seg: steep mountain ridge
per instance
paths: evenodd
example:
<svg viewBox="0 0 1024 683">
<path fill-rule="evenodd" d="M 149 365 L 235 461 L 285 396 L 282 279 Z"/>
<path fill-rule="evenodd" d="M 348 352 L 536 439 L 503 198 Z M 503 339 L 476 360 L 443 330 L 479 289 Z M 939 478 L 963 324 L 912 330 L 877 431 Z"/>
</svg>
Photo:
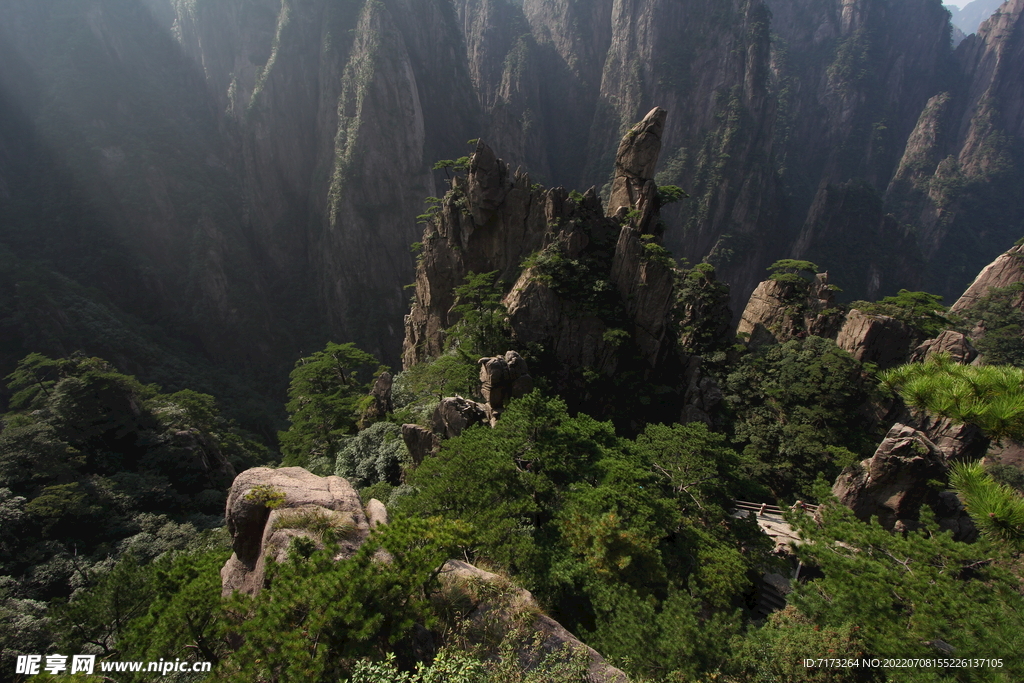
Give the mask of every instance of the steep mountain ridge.
<svg viewBox="0 0 1024 683">
<path fill-rule="evenodd" d="M 261 367 L 280 366 L 329 336 L 354 341 L 390 360 L 396 357 L 405 284 L 415 268 L 406 246 L 415 239 L 422 198 L 441 186 L 433 161 L 463 156 L 467 138 L 482 138 L 544 185 L 587 188 L 607 196 L 615 146 L 627 127 L 656 105 L 669 109 L 657 182 L 682 186 L 691 198 L 665 208 L 665 247 L 691 262 L 709 259 L 732 288 L 733 310 L 739 310 L 771 261 L 788 256 L 817 260 L 850 296 L 874 297 L 905 286 L 955 296 L 979 268 L 1018 236 L 1021 120 L 1020 0 L 1013 0 L 953 54 L 947 13 L 933 0 L 723 0 L 444 0 L 334 3 L 290 0 L 75 0 L 63 3 L 14 0 L 3 7 L 2 49 L 23 63 L 2 76 L 9 107 L 24 109 L 25 128 L 41 142 L 30 151 L 5 134 L 3 169 L 51 155 L 98 208 L 84 234 L 112 239 L 105 255 L 121 254 L 125 267 L 98 267 L 81 276 L 72 263 L 92 246 L 64 250 L 62 272 L 89 279 L 129 311 L 169 325 L 208 354 Z M 19 229 L 33 252 L 46 252 L 33 229 Z M 48 190 L 39 175 L 26 196 L 36 203 Z M 8 193 L 16 173 L 2 170 Z"/>
<path fill-rule="evenodd" d="M 905 149 L 903 158 L 886 193 L 887 204 L 897 218 L 915 227 L 921 257 L 934 265 L 921 284 L 933 291 L 948 292 L 957 283 L 966 284 L 977 270 L 993 257 L 983 257 L 995 245 L 1010 246 L 1024 227 L 1024 194 L 1020 188 L 1024 175 L 1024 147 L 1021 135 L 1024 130 L 1024 85 L 1024 1 L 1010 0 L 975 33 L 957 47 L 956 58 L 961 77 L 950 90 L 933 96 L 923 111 Z"/>
</svg>

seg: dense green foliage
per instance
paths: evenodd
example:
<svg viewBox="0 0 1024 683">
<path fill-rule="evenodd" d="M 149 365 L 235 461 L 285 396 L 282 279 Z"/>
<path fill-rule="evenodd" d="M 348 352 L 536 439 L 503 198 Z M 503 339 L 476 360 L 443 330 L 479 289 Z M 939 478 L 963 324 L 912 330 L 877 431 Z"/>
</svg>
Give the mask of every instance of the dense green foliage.
<svg viewBox="0 0 1024 683">
<path fill-rule="evenodd" d="M 879 437 L 861 414 L 872 397 L 871 382 L 861 364 L 831 341 L 816 336 L 760 349 L 741 358 L 727 378 L 723 387 L 728 408 L 733 414 L 732 428 L 735 442 L 743 448 L 743 454 L 759 463 L 758 480 L 764 483 L 776 498 L 811 498 L 812 485 L 819 475 L 831 481 L 843 467 L 871 454 Z"/>
<path fill-rule="evenodd" d="M 220 525 L 227 488 L 235 471 L 263 463 L 269 456 L 266 450 L 220 416 L 213 397 L 186 389 L 169 395 L 116 371 L 102 359 L 80 357 L 55 359 L 31 353 L 8 378 L 13 411 L 4 416 L 0 428 L 0 663 L 6 670 L 15 654 L 45 651 L 56 640 L 72 638 L 111 652 L 127 621 L 137 613 L 136 587 L 144 594 L 146 580 L 136 576 L 140 567 L 160 554 L 189 546 L 203 528 Z M 76 590 L 93 587 L 92 592 L 55 613 L 49 608 Z"/>
<path fill-rule="evenodd" d="M 805 290 L 808 282 L 819 270 L 817 265 L 809 261 L 792 259 L 782 259 L 769 266 L 770 279 L 775 281 L 793 284 Z"/>
<path fill-rule="evenodd" d="M 291 423 L 289 430 L 279 434 L 284 464 L 303 466 L 315 458 L 331 458 L 337 452 L 343 436 L 355 432 L 361 404 L 369 389 L 368 384 L 358 382 L 359 368 L 373 367 L 378 363 L 374 357 L 350 343 L 342 344 L 328 343 L 324 350 L 299 360 L 292 372 L 288 395 L 289 400 L 286 405 Z"/>
<path fill-rule="evenodd" d="M 360 489 L 383 482 L 395 485 L 400 484 L 404 468 L 410 464 L 409 453 L 402 439 L 401 428 L 396 424 L 389 422 L 378 422 L 353 437 L 344 444 L 338 452 L 333 473 L 348 480 Z"/>
<path fill-rule="evenodd" d="M 78 358 L 54 360 L 35 354 L 28 356 L 9 378 L 13 405 L 22 410 L 5 416 L 0 437 L 0 489 L 8 490 L 7 503 L 13 516 L 10 529 L 18 532 L 4 543 L 3 573 L 16 575 L 68 553 L 104 554 L 120 540 L 139 531 L 134 519 L 143 513 L 164 514 L 206 525 L 218 522 L 234 469 L 243 469 L 262 462 L 268 454 L 220 416 L 212 397 L 187 390 L 168 395 L 117 372 L 102 359 Z M 50 578 L 29 580 L 42 595 L 61 593 L 60 571 Z"/>
<path fill-rule="evenodd" d="M 1016 367 L 1024 367 L 1024 313 L 1020 304 L 1024 296 L 1024 283 L 1019 283 L 1001 288 L 992 288 L 979 300 L 963 313 L 965 332 L 972 332 L 978 328 L 982 333 L 975 341 L 978 350 L 984 355 L 986 363 L 994 365 L 1012 365 Z"/>
<path fill-rule="evenodd" d="M 953 466 L 950 476 L 950 483 L 964 498 L 966 507 L 983 534 L 994 540 L 1008 544 L 1024 553 L 1024 496 L 1009 486 L 999 482 L 989 474 L 980 463 L 958 463 Z"/>
<path fill-rule="evenodd" d="M 923 364 L 910 364 L 891 369 L 880 376 L 883 381 L 898 392 L 909 405 L 963 423 L 975 424 L 993 438 L 1024 439 L 1024 369 L 1008 366 L 964 366 L 955 363 L 949 358 L 938 353 Z"/>
<path fill-rule="evenodd" d="M 653 673 L 696 671 L 724 657 L 720 640 L 709 633 L 737 632 L 743 592 L 748 586 L 747 572 L 757 557 L 739 551 L 742 546 L 756 547 L 761 537 L 745 523 L 727 516 L 728 500 L 747 467 L 721 436 L 710 433 L 702 424 L 648 427 L 634 442 L 619 439 L 610 425 L 583 415 L 569 417 L 562 402 L 534 393 L 510 405 L 495 428 L 477 427 L 444 444 L 439 454 L 419 467 L 408 480 L 417 492 L 400 500 L 399 513 L 416 516 L 442 515 L 452 519 L 472 521 L 476 527 L 475 556 L 510 571 L 539 597 L 565 626 L 589 634 L 590 642 L 612 657 L 631 657 L 638 668 Z"/>
<path fill-rule="evenodd" d="M 244 644 L 224 662 L 217 679 L 228 681 L 272 680 L 302 682 L 335 681 L 354 660 L 378 653 L 409 635 L 416 623 L 430 624 L 429 594 L 436 587 L 437 573 L 443 563 L 463 545 L 466 529 L 461 525 L 420 520 L 397 521 L 369 539 L 349 561 L 335 562 L 336 547 L 319 550 L 310 542 L 293 544 L 290 561 L 272 566 L 269 573 L 270 588 L 250 600 L 237 597 L 231 609 L 250 617 L 236 626 Z M 380 547 L 389 551 L 392 560 L 380 563 L 373 558 Z"/>
<path fill-rule="evenodd" d="M 503 288 L 497 281 L 497 271 L 489 273 L 468 273 L 463 284 L 455 288 L 456 301 L 451 310 L 459 320 L 447 332 L 449 343 L 463 353 L 475 357 L 503 354 L 510 348 L 509 329 L 507 321 L 507 312 L 502 302 Z"/>
<path fill-rule="evenodd" d="M 398 374 L 394 379 L 393 398 L 396 412 L 395 421 L 426 424 L 438 402 L 446 396 L 458 395 L 475 398 L 479 393 L 479 367 L 471 356 L 453 350 L 437 358 L 414 366 Z"/>
<path fill-rule="evenodd" d="M 849 307 L 871 314 L 890 316 L 905 323 L 915 329 L 925 338 L 936 338 L 942 331 L 952 328 L 952 322 L 946 314 L 946 307 L 942 305 L 942 297 L 924 292 L 911 292 L 902 288 L 895 296 L 888 296 L 876 302 L 856 301 L 851 303 Z"/>
<path fill-rule="evenodd" d="M 852 646 L 850 651 L 837 651 L 836 656 L 892 658 L 936 657 L 1003 658 L 1004 668 L 981 667 L 971 670 L 925 668 L 911 671 L 888 671 L 886 680 L 929 681 L 1012 681 L 1024 676 L 1024 662 L 1016 655 L 1024 641 L 1024 599 L 1020 591 L 1020 579 L 1008 571 L 1006 550 L 984 541 L 973 544 L 956 543 L 948 532 L 941 532 L 926 509 L 922 509 L 923 529 L 903 535 L 889 532 L 876 523 L 866 524 L 855 519 L 852 512 L 834 501 L 823 510 L 823 522 L 819 525 L 804 514 L 792 518 L 807 541 L 796 551 L 805 563 L 820 569 L 824 576 L 799 585 L 789 601 L 814 629 L 817 642 L 807 650 L 821 652 L 831 637 L 840 636 Z M 766 634 L 778 638 L 790 624 L 774 622 L 765 627 Z M 770 660 L 765 668 L 777 666 Z"/>
<path fill-rule="evenodd" d="M 732 322 L 729 307 L 729 286 L 717 280 L 714 267 L 708 263 L 700 263 L 689 270 L 677 272 L 675 316 L 681 347 L 685 352 L 696 354 L 709 358 L 724 350 L 730 340 L 729 332 Z"/>
</svg>

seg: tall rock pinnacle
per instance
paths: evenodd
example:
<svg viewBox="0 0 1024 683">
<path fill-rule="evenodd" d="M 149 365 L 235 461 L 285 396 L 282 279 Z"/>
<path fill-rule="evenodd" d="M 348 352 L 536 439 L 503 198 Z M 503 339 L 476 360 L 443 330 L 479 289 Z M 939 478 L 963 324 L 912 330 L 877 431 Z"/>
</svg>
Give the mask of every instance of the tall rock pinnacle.
<svg viewBox="0 0 1024 683">
<path fill-rule="evenodd" d="M 607 216 L 615 215 L 620 206 L 626 206 L 630 210 L 637 208 L 638 202 L 645 197 L 645 184 L 652 179 L 661 149 L 662 137 L 667 114 L 666 110 L 656 107 L 624 136 L 617 152 L 615 164 L 615 173 L 610 200 L 607 206 Z"/>
</svg>

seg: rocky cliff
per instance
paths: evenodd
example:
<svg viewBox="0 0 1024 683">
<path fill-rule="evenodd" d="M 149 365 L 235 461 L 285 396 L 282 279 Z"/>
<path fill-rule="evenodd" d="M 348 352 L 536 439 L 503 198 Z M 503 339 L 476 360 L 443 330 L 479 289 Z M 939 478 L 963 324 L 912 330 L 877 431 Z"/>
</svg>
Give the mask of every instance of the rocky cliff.
<svg viewBox="0 0 1024 683">
<path fill-rule="evenodd" d="M 1024 77 L 1024 1 L 1010 0 L 957 47 L 955 77 L 930 99 L 906 145 L 902 160 L 886 192 L 886 200 L 897 219 L 915 227 L 920 256 L 930 265 L 921 284 L 930 290 L 952 295 L 992 258 L 992 252 L 1005 249 L 1019 237 L 1024 220 L 1024 195 L 1021 191 L 1024 174 L 1022 136 L 1024 129 L 1024 91 L 1020 85 Z"/>
<path fill-rule="evenodd" d="M 262 366 L 289 361 L 330 334 L 394 358 L 402 331 L 397 323 L 415 263 L 405 247 L 416 238 L 422 198 L 444 186 L 432 162 L 464 155 L 466 139 L 483 136 L 510 161 L 547 186 L 589 187 L 608 201 L 617 142 L 630 125 L 657 104 L 673 112 L 661 134 L 662 151 L 651 178 L 686 189 L 689 199 L 663 208 L 664 246 L 693 263 L 707 258 L 732 288 L 732 309 L 739 311 L 769 263 L 781 257 L 806 257 L 827 267 L 848 296 L 874 297 L 904 286 L 954 295 L 977 269 L 1016 238 L 1024 212 L 1019 171 L 1024 99 L 1021 93 L 1021 0 L 1012 0 L 953 52 L 947 13 L 932 0 L 602 0 L 310 1 L 13 0 L 2 7 L 4 121 L 18 119 L 35 146 L 24 147 L 25 135 L 5 132 L 0 147 L 0 195 L 11 208 L 20 168 L 54 168 L 88 204 L 88 210 L 39 211 L 57 173 L 37 175 L 26 192 L 38 215 L 19 230 L 36 253 L 57 242 L 62 271 L 92 283 L 130 311 L 166 324 L 151 311 L 173 311 L 173 329 L 209 354 Z M 121 262 L 75 270 L 83 252 L 95 263 L 114 254 Z M 521 257 L 515 246 L 501 272 Z"/>
<path fill-rule="evenodd" d="M 503 355 L 509 348 L 530 349 L 530 365 L 541 376 L 554 378 L 555 388 L 575 408 L 585 407 L 597 414 L 615 416 L 616 382 L 637 381 L 663 394 L 656 408 L 675 420 L 705 419 L 714 402 L 700 394 L 717 392 L 709 383 L 701 383 L 700 362 L 681 352 L 673 321 L 677 298 L 676 267 L 661 245 L 665 227 L 658 216 L 662 200 L 652 177 L 662 144 L 668 112 L 656 107 L 622 137 L 615 158 L 610 202 L 606 209 L 592 188 L 585 195 L 533 185 L 527 175 L 515 173 L 481 141 L 464 178 L 458 175 L 424 230 L 413 308 L 406 318 L 405 367 L 436 357 L 449 350 L 445 332 L 458 322 L 455 288 L 471 273 L 494 273 L 511 333 L 503 348 L 486 349 Z"/>
</svg>

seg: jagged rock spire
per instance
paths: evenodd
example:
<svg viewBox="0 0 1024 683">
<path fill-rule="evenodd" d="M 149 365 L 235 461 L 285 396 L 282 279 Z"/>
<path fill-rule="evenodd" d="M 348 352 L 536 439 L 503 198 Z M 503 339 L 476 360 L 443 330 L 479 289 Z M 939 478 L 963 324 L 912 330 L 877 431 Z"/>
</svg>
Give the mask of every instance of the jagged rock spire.
<svg viewBox="0 0 1024 683">
<path fill-rule="evenodd" d="M 640 201 L 646 198 L 646 184 L 653 179 L 655 170 L 661 149 L 661 140 L 667 114 L 667 110 L 657 107 L 650 111 L 642 121 L 632 127 L 623 138 L 617 152 L 615 164 L 615 173 L 610 200 L 607 207 L 607 215 L 612 216 L 624 205 L 629 210 L 637 208 Z"/>
</svg>

